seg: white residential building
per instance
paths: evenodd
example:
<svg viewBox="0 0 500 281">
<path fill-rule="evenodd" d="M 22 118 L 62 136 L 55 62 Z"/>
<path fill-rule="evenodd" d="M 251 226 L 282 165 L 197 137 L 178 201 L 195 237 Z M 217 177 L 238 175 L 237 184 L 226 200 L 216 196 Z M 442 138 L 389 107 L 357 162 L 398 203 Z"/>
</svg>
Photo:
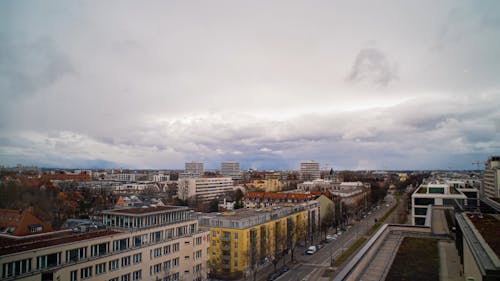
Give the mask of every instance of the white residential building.
<svg viewBox="0 0 500 281">
<path fill-rule="evenodd" d="M 193 162 L 195 161 L 191 162 L 185 163 L 185 170 L 183 176 L 186 177 L 202 177 L 204 174 L 204 164 L 199 162 Z"/>
<path fill-rule="evenodd" d="M 240 168 L 240 163 L 236 162 L 222 162 L 220 167 L 221 171 L 221 175 L 224 177 L 229 177 L 233 179 L 234 180 L 241 180 L 242 178 L 242 174 Z"/>
<path fill-rule="evenodd" d="M 170 181 L 170 175 L 160 174 L 156 174 L 158 175 L 153 175 L 153 182 L 161 182 Z"/>
<path fill-rule="evenodd" d="M 191 199 L 195 199 L 199 201 L 206 202 L 216 199 L 220 197 L 224 197 L 226 193 L 234 190 L 233 183 L 233 179 L 226 177 L 220 177 L 216 178 L 193 178 L 179 179 L 178 184 L 178 197 L 183 200 Z"/>
<path fill-rule="evenodd" d="M 309 161 L 308 162 L 304 162 L 300 163 L 300 176 L 301 180 L 311 180 L 320 179 L 320 171 L 319 162 Z"/>
</svg>

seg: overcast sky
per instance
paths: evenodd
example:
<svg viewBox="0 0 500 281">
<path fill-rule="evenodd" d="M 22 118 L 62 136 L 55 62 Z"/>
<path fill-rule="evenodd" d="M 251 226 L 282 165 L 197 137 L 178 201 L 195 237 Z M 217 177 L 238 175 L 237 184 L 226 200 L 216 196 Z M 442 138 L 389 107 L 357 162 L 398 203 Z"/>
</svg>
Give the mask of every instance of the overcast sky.
<svg viewBox="0 0 500 281">
<path fill-rule="evenodd" d="M 0 1 L 0 165 L 31 164 L 50 167 L 184 168 L 184 161 L 203 161 L 206 168 L 218 168 L 221 161 L 238 160 L 244 169 L 298 169 L 298 162 L 315 159 L 324 167 L 339 169 L 474 169 L 472 162 L 500 153 L 500 1 L 238 1 Z"/>
</svg>

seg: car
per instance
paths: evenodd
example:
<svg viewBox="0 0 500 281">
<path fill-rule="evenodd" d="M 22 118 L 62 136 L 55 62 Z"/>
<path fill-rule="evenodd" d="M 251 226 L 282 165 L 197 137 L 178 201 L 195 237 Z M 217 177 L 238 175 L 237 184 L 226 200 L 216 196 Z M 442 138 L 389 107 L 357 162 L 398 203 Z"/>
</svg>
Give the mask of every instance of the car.
<svg viewBox="0 0 500 281">
<path fill-rule="evenodd" d="M 276 273 L 272 273 L 271 276 L 270 274 L 267 280 L 269 281 L 273 281 L 277 279 L 279 276 L 280 278 L 281 273 L 279 272 L 274 272 Z"/>
<path fill-rule="evenodd" d="M 282 275 L 283 274 L 287 272 L 288 270 L 289 272 L 289 268 L 286 266 L 284 266 L 280 268 L 279 273 L 280 271 Z"/>
<path fill-rule="evenodd" d="M 338 231 L 337 234 L 338 236 L 342 235 L 342 231 Z"/>
<path fill-rule="evenodd" d="M 306 254 L 311 255 L 313 255 L 317 250 L 316 246 L 311 246 L 306 250 Z"/>
<path fill-rule="evenodd" d="M 337 240 L 335 239 L 337 238 L 333 235 L 330 235 L 330 234 L 326 236 L 327 241 Z"/>
</svg>

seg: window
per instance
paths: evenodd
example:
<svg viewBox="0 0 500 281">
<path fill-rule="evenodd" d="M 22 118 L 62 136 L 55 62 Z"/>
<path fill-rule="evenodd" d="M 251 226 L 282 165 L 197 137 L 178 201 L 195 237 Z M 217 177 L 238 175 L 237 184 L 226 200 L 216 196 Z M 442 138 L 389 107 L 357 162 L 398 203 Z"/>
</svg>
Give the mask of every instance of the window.
<svg viewBox="0 0 500 281">
<path fill-rule="evenodd" d="M 195 245 L 199 245 L 202 244 L 202 237 L 197 237 L 195 240 Z"/>
<path fill-rule="evenodd" d="M 179 266 L 179 258 L 176 258 L 172 260 L 172 265 L 174 268 L 178 266 Z"/>
<path fill-rule="evenodd" d="M 109 242 L 105 242 L 107 243 L 103 243 L 92 245 L 91 248 L 91 253 L 92 257 L 95 257 L 105 255 L 109 252 Z"/>
<path fill-rule="evenodd" d="M 188 256 L 183 257 L 186 259 L 184 260 L 189 260 L 191 258 Z"/>
<path fill-rule="evenodd" d="M 80 247 L 82 248 L 78 248 L 69 250 L 66 251 L 66 263 L 69 263 L 76 262 L 83 259 L 87 258 L 87 247 Z"/>
<path fill-rule="evenodd" d="M 427 211 L 427 208 L 415 208 L 415 215 L 426 215 Z"/>
<path fill-rule="evenodd" d="M 130 281 L 130 273 L 126 274 L 125 274 L 121 276 L 121 281 Z"/>
<path fill-rule="evenodd" d="M 15 262 L 4 263 L 2 269 L 3 267 L 2 274 L 2 278 L 17 276 L 27 273 L 31 271 L 31 259 L 22 259 L 24 260 L 13 261 Z"/>
<path fill-rule="evenodd" d="M 133 260 L 134 264 L 136 263 L 140 263 L 142 260 L 142 253 L 138 253 L 133 255 Z"/>
<path fill-rule="evenodd" d="M 37 269 L 42 269 L 49 268 L 61 265 L 61 252 L 57 253 L 41 256 L 37 257 Z"/>
<path fill-rule="evenodd" d="M 156 243 L 161 242 L 162 231 L 156 231 L 158 232 L 154 232 L 150 234 L 150 240 L 152 243 Z"/>
<path fill-rule="evenodd" d="M 434 198 L 415 198 L 415 205 L 433 205 L 434 203 Z"/>
<path fill-rule="evenodd" d="M 143 235 L 134 236 L 133 239 L 133 247 L 141 247 L 139 246 L 147 244 L 147 234 L 145 234 Z"/>
<path fill-rule="evenodd" d="M 212 231 L 212 236 L 214 239 L 217 235 L 217 232 L 216 231 Z"/>
<path fill-rule="evenodd" d="M 171 261 L 169 260 L 164 262 L 163 263 L 163 267 L 165 271 L 166 271 L 170 270 L 171 266 Z"/>
<path fill-rule="evenodd" d="M 116 278 L 109 279 L 109 281 L 119 281 L 119 277 L 114 277 Z"/>
<path fill-rule="evenodd" d="M 73 270 L 75 271 L 71 271 L 70 274 L 70 281 L 77 281 L 77 270 Z"/>
<path fill-rule="evenodd" d="M 197 250 L 199 251 L 196 251 L 194 255 L 195 259 L 200 259 L 202 256 L 202 250 Z"/>
<path fill-rule="evenodd" d="M 142 270 L 136 270 L 138 271 L 134 271 L 132 274 L 132 280 L 134 281 L 143 279 L 142 278 Z"/>
<path fill-rule="evenodd" d="M 171 246 L 169 245 L 165 246 L 163 248 L 163 254 L 166 255 L 171 253 Z"/>
<path fill-rule="evenodd" d="M 106 272 L 106 263 L 100 263 L 96 265 L 95 268 L 96 275 L 101 274 Z"/>
<path fill-rule="evenodd" d="M 434 194 L 444 194 L 444 188 L 429 188 L 429 193 Z"/>
<path fill-rule="evenodd" d="M 173 239 L 174 237 L 174 229 L 167 229 L 165 232 L 166 239 Z"/>
<path fill-rule="evenodd" d="M 155 248 L 153 251 L 153 257 L 156 258 L 161 256 L 162 254 L 162 249 L 160 246 L 159 248 Z"/>
<path fill-rule="evenodd" d="M 92 277 L 92 267 L 90 266 L 88 267 L 82 268 L 80 272 L 80 278 L 82 279 L 86 279 Z"/>
<path fill-rule="evenodd" d="M 175 243 L 173 244 L 172 245 L 172 250 L 174 253 L 179 251 L 180 247 L 179 243 Z"/>
<path fill-rule="evenodd" d="M 160 262 L 159 264 L 155 264 L 153 267 L 153 273 L 156 274 L 160 272 L 161 272 L 162 267 L 161 269 L 162 264 Z"/>
<path fill-rule="evenodd" d="M 113 241 L 113 251 L 123 251 L 127 249 L 128 249 L 129 245 L 129 240 L 127 237 L 126 239 L 122 239 Z"/>
<path fill-rule="evenodd" d="M 125 256 L 127 257 L 122 257 L 121 262 L 121 266 L 124 267 L 129 266 L 131 263 L 131 257 L 129 256 Z"/>
<path fill-rule="evenodd" d="M 117 270 L 119 267 L 119 261 L 120 260 L 117 259 L 109 261 L 109 269 L 110 271 Z"/>
<path fill-rule="evenodd" d="M 179 281 L 179 273 L 174 273 L 172 276 L 172 281 Z"/>
<path fill-rule="evenodd" d="M 238 233 L 234 233 L 234 239 L 238 239 Z"/>
</svg>

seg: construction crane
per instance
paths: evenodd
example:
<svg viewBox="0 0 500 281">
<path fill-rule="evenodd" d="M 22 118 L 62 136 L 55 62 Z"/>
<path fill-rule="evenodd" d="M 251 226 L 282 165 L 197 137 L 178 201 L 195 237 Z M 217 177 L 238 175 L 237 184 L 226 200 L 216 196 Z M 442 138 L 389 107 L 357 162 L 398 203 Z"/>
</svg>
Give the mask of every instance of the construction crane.
<svg viewBox="0 0 500 281">
<path fill-rule="evenodd" d="M 477 170 L 480 170 L 480 165 L 483 164 L 484 164 L 484 162 L 476 161 L 477 162 L 472 162 L 472 165 L 476 165 L 477 166 Z"/>
</svg>

